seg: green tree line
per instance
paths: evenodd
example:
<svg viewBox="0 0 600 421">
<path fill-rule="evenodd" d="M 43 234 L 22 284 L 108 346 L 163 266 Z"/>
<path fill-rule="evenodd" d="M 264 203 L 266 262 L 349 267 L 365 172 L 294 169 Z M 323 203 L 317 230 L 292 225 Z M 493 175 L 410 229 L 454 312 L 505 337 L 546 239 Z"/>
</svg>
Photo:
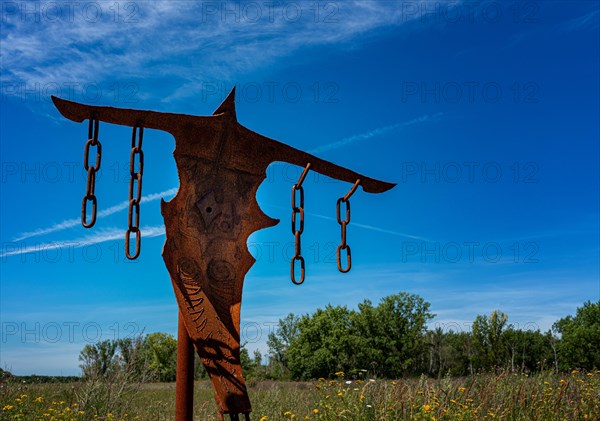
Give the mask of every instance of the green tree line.
<svg viewBox="0 0 600 421">
<path fill-rule="evenodd" d="M 382 298 L 377 306 L 367 299 L 359 304 L 355 311 L 344 306 L 327 306 L 312 313 L 300 316 L 290 314 L 279 321 L 277 329 L 268 336 L 268 363 L 264 366 L 261 353 L 257 350 L 251 358 L 246 348 L 242 346 L 241 361 L 246 378 L 285 379 L 303 380 L 332 377 L 334 373 L 342 371 L 350 375 L 389 378 L 423 374 L 439 377 L 447 375 L 462 376 L 484 371 L 507 370 L 523 372 L 536 372 L 550 370 L 557 372 L 578 369 L 590 370 L 600 368 L 600 302 L 585 302 L 573 316 L 567 316 L 554 323 L 550 331 L 516 329 L 509 321 L 508 315 L 497 309 L 488 315 L 478 315 L 473 322 L 470 331 L 437 328 L 427 329 L 428 324 L 435 316 L 430 310 L 430 304 L 417 295 L 402 292 Z M 153 333 L 133 339 L 109 340 L 85 346 L 79 356 L 84 376 L 107 376 L 116 371 L 128 371 L 136 380 L 174 381 L 176 366 L 176 338 L 164 333 Z M 196 378 L 206 377 L 203 367 L 197 359 Z"/>
<path fill-rule="evenodd" d="M 177 349 L 177 340 L 172 334 L 158 332 L 131 338 L 106 340 L 92 344 L 86 344 L 80 352 L 79 356 L 80 366 L 83 379 L 108 379 L 112 381 L 142 382 L 170 382 L 175 381 L 176 375 Z M 262 356 L 257 349 L 254 354 L 254 358 L 250 357 L 247 349 L 241 348 L 241 362 L 245 373 L 254 373 L 261 364 Z M 197 355 L 196 354 L 195 365 L 195 378 L 200 379 L 209 377 L 206 372 Z"/>
</svg>

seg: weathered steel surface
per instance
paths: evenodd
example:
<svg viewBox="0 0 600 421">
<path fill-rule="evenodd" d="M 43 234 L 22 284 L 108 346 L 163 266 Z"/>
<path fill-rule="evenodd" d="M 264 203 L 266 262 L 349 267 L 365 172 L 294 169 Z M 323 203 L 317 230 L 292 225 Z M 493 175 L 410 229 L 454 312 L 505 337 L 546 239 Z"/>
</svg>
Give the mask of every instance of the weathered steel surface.
<svg viewBox="0 0 600 421">
<path fill-rule="evenodd" d="M 176 420 L 193 420 L 193 414 L 194 368 L 194 346 L 187 331 L 181 312 L 179 312 L 178 319 L 177 356 L 176 391 L 176 412 L 175 416 Z"/>
<path fill-rule="evenodd" d="M 181 315 L 188 333 L 212 381 L 220 414 L 249 414 L 251 408 L 240 364 L 240 310 L 244 277 L 255 261 L 246 248 L 246 240 L 254 231 L 276 225 L 278 220 L 270 218 L 261 211 L 255 198 L 258 187 L 265 178 L 268 165 L 278 160 L 305 167 L 310 163 L 310 170 L 354 184 L 358 179 L 365 192 L 380 193 L 392 188 L 393 184 L 369 178 L 253 132 L 237 122 L 235 107 L 235 88 L 212 116 L 197 116 L 84 105 L 52 97 L 55 105 L 65 117 L 78 122 L 89 119 L 122 125 L 157 129 L 169 132 L 175 137 L 176 145 L 174 152 L 180 182 L 179 191 L 171 201 L 160 203 L 166 229 L 166 240 L 163 250 L 163 257 L 171 278 Z"/>
</svg>

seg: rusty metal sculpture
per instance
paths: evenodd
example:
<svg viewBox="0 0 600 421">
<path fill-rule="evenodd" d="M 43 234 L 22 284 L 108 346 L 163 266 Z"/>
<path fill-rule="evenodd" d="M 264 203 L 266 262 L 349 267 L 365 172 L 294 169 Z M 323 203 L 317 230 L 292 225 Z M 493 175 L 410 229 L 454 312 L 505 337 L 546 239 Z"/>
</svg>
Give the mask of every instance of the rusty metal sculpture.
<svg viewBox="0 0 600 421">
<path fill-rule="evenodd" d="M 183 421 L 192 419 L 194 347 L 212 381 L 220 419 L 226 414 L 236 421 L 242 413 L 248 421 L 251 408 L 240 364 L 240 310 L 244 277 L 255 261 L 246 246 L 247 239 L 254 231 L 276 225 L 279 221 L 264 214 L 259 207 L 255 197 L 257 189 L 266 176 L 266 168 L 277 160 L 305 167 L 298 182 L 292 187 L 292 231 L 295 237 L 295 255 L 291 262 L 291 278 L 294 283 L 301 284 L 305 276 L 305 264 L 301 252 L 301 237 L 304 227 L 304 196 L 302 183 L 308 171 L 312 170 L 333 178 L 354 183 L 350 191 L 337 201 L 337 219 L 342 231 L 342 241 L 337 250 L 339 271 L 346 272 L 351 268 L 351 252 L 346 240 L 346 227 L 350 220 L 349 198 L 360 184 L 366 192 L 379 193 L 392 188 L 394 184 L 374 180 L 253 132 L 239 124 L 236 117 L 234 89 L 211 116 L 198 116 L 85 105 L 52 97 L 53 102 L 63 116 L 78 123 L 89 119 L 89 130 L 84 157 L 84 166 L 88 173 L 88 183 L 82 205 L 82 222 L 85 227 L 93 226 L 96 219 L 95 173 L 100 169 L 102 153 L 98 135 L 99 121 L 133 127 L 130 169 L 128 228 L 126 234 L 126 256 L 133 260 L 140 254 L 141 238 L 139 223 L 144 156 L 142 149 L 143 129 L 148 128 L 166 131 L 175 137 L 176 146 L 174 152 L 180 182 L 179 191 L 171 201 L 160 203 L 166 229 L 163 257 L 171 279 L 179 308 L 176 420 Z M 92 147 L 97 149 L 95 165 L 91 166 L 88 160 Z M 135 251 L 130 253 L 131 234 L 135 234 Z M 91 220 L 87 222 L 87 205 L 91 201 Z M 341 220 L 340 209 L 345 204 L 345 219 Z M 300 265 L 300 279 L 296 278 L 296 264 Z M 346 252 L 346 264 L 342 263 L 341 252 Z"/>
</svg>

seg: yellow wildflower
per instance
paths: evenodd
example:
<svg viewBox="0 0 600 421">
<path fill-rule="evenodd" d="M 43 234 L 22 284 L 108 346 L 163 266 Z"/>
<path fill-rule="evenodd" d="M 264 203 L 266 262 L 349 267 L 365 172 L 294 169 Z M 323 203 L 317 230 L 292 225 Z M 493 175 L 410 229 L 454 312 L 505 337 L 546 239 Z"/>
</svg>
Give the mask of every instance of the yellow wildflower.
<svg viewBox="0 0 600 421">
<path fill-rule="evenodd" d="M 40 403 L 44 401 L 44 398 L 41 396 L 40 396 L 36 398 L 35 397 L 34 402 Z"/>
<path fill-rule="evenodd" d="M 320 413 L 319 412 L 319 411 L 316 407 L 314 410 L 313 408 L 313 413 L 316 414 Z"/>
<path fill-rule="evenodd" d="M 466 390 L 466 388 L 462 387 L 461 386 L 458 390 L 460 391 L 458 392 L 464 393 Z"/>
<path fill-rule="evenodd" d="M 343 392 L 340 392 L 336 395 L 339 397 L 343 397 Z"/>
<path fill-rule="evenodd" d="M 336 372 L 335 375 L 339 377 L 344 377 L 345 373 L 342 371 L 338 371 L 340 372 Z"/>
<path fill-rule="evenodd" d="M 3 408 L 4 411 L 7 411 L 12 409 L 15 407 L 12 405 L 5 405 Z"/>
<path fill-rule="evenodd" d="M 433 408 L 429 405 L 427 404 L 423 406 L 423 410 L 426 412 L 430 412 L 432 409 Z"/>
<path fill-rule="evenodd" d="M 265 421 L 269 418 L 266 416 L 262 416 L 264 417 L 261 417 L 259 421 Z"/>
</svg>

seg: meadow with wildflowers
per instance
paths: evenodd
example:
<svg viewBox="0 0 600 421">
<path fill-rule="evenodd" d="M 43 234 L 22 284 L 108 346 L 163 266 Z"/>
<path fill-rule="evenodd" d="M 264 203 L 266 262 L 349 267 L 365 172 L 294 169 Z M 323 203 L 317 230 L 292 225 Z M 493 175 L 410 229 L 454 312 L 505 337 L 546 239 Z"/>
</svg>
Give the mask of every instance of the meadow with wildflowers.
<svg viewBox="0 0 600 421">
<path fill-rule="evenodd" d="M 477 316 L 470 332 L 427 330 L 426 322 L 433 317 L 426 302 L 419 296 L 400 293 L 383 299 L 376 307 L 366 300 L 355 310 L 333 305 L 301 317 L 289 314 L 269 336 L 269 363 L 264 366 L 260 351 L 250 358 L 247 350 L 242 347 L 241 360 L 253 409 L 252 419 L 261 421 L 284 420 L 413 420 L 421 421 L 456 420 L 470 421 L 481 420 L 600 420 L 600 353 L 597 346 L 600 341 L 600 302 L 585 302 L 575 315 L 559 319 L 548 333 L 519 330 L 508 324 L 508 316 L 500 311 Z M 80 354 L 82 378 L 55 378 L 51 383 L 41 383 L 40 376 L 16 377 L 0 369 L 0 420 L 88 421 L 172 420 L 174 416 L 176 340 L 168 334 L 154 333 L 143 337 L 87 344 Z M 198 363 L 194 413 L 196 420 L 218 420 L 212 386 Z"/>
<path fill-rule="evenodd" d="M 340 371 L 331 379 L 320 378 L 311 382 L 249 382 L 249 391 L 253 404 L 253 419 L 261 421 L 284 420 L 474 420 L 597 420 L 600 413 L 600 371 L 573 371 L 565 374 L 543 373 L 532 375 L 504 372 L 493 374 L 477 374 L 469 377 L 433 379 L 424 376 L 409 379 L 389 380 L 351 377 Z M 0 385 L 0 420 L 69 420 L 76 421 L 99 420 L 107 421 L 152 420 L 173 420 L 175 392 L 173 383 L 146 384 L 135 393 L 119 411 L 99 413 L 92 402 L 85 404 L 77 401 L 77 390 L 82 384 L 24 384 L 16 382 L 5 382 Z M 216 420 L 216 407 L 209 382 L 197 382 L 195 400 L 195 420 Z"/>
</svg>

